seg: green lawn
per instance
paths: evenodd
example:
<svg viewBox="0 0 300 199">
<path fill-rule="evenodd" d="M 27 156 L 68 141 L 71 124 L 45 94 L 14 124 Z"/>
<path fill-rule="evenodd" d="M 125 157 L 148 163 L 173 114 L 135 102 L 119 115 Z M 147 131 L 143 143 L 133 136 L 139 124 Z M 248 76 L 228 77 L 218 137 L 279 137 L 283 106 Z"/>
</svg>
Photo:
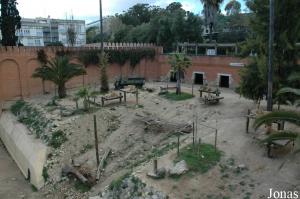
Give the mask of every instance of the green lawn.
<svg viewBox="0 0 300 199">
<path fill-rule="evenodd" d="M 177 93 L 172 93 L 168 92 L 168 93 L 161 95 L 165 98 L 173 101 L 180 101 L 190 99 L 194 97 L 192 94 L 188 93 L 181 92 L 181 94 L 179 95 L 175 94 Z"/>
<path fill-rule="evenodd" d="M 216 152 L 213 145 L 202 143 L 204 144 L 200 144 L 200 146 L 195 144 L 195 149 L 193 149 L 193 145 L 192 144 L 187 146 L 182 149 L 181 149 L 179 157 L 174 161 L 178 162 L 177 161 L 185 160 L 191 172 L 192 171 L 204 173 L 206 172 L 217 164 L 220 160 L 222 153 L 222 152 L 218 150 Z"/>
</svg>

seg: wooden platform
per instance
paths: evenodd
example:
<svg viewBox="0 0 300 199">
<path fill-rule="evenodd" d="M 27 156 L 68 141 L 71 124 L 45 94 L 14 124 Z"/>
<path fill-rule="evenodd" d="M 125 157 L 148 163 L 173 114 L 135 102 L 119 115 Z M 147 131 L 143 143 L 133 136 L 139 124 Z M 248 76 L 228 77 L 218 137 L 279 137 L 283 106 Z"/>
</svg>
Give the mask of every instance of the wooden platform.
<svg viewBox="0 0 300 199">
<path fill-rule="evenodd" d="M 109 101 L 117 99 L 119 99 L 120 104 L 122 102 L 122 98 L 123 98 L 122 94 L 120 92 L 119 96 L 105 96 L 101 97 L 102 106 L 104 106 L 105 101 Z"/>
</svg>

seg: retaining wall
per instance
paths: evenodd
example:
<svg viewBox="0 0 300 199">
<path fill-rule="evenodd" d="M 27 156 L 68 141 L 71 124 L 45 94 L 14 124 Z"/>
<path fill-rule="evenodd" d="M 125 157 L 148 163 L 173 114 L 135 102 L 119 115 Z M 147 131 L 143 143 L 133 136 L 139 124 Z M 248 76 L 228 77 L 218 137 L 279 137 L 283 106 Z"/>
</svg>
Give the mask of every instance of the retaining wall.
<svg viewBox="0 0 300 199">
<path fill-rule="evenodd" d="M 44 180 L 42 175 L 43 171 L 43 167 L 46 161 L 47 155 L 47 146 L 42 143 L 40 139 L 35 139 L 34 136 L 28 134 L 29 130 L 22 124 L 17 121 L 15 116 L 9 112 L 2 112 L 2 115 L 0 117 L 0 137 L 5 146 L 6 146 L 7 150 L 16 163 L 20 169 L 23 175 L 39 190 L 44 184 Z"/>
</svg>

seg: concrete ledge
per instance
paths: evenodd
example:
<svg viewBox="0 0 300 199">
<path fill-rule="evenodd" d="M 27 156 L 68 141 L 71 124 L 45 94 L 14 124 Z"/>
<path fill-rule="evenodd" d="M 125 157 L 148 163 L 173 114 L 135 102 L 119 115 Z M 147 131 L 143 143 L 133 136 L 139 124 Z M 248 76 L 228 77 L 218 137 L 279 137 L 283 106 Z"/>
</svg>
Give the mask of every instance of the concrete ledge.
<svg viewBox="0 0 300 199">
<path fill-rule="evenodd" d="M 2 115 L 0 117 L 0 137 L 5 146 L 25 177 L 30 180 L 30 183 L 34 185 L 39 190 L 44 184 L 44 180 L 42 174 L 44 165 L 46 161 L 47 155 L 47 147 L 41 140 L 35 139 L 33 135 L 29 135 L 29 131 L 26 126 L 18 122 L 16 118 L 12 113 L 8 112 L 2 112 Z"/>
</svg>

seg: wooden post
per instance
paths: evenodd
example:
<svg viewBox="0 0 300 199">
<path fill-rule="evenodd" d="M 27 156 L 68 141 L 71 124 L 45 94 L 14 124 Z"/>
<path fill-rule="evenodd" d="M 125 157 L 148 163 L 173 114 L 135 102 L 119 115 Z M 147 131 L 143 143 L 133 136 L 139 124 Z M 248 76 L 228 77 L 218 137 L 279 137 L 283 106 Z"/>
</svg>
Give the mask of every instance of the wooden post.
<svg viewBox="0 0 300 199">
<path fill-rule="evenodd" d="M 201 138 L 199 138 L 198 143 L 198 153 L 200 156 L 200 152 L 201 146 L 200 148 L 201 144 Z"/>
<path fill-rule="evenodd" d="M 194 96 L 194 82 L 192 82 L 192 96 Z"/>
<path fill-rule="evenodd" d="M 97 127 L 96 115 L 94 115 L 94 130 L 95 142 L 96 156 L 97 166 L 98 168 L 100 163 L 99 159 L 99 155 L 98 142 Z"/>
<path fill-rule="evenodd" d="M 136 105 L 138 105 L 138 87 L 136 90 Z"/>
<path fill-rule="evenodd" d="M 155 158 L 153 162 L 153 170 L 154 174 L 157 174 L 158 166 L 157 167 L 158 163 L 158 160 Z"/>
<path fill-rule="evenodd" d="M 248 110 L 247 114 L 246 118 L 247 116 L 246 123 L 246 133 L 249 133 L 249 126 L 250 118 L 250 114 L 251 112 L 249 108 Z"/>
<path fill-rule="evenodd" d="M 217 140 L 218 130 L 216 128 L 215 133 L 215 151 L 217 151 Z"/>
<path fill-rule="evenodd" d="M 193 132 L 193 148 L 195 145 L 195 125 L 193 121 L 192 134 Z"/>
<path fill-rule="evenodd" d="M 178 131 L 177 138 L 178 138 L 177 143 L 177 156 L 179 156 L 180 150 L 179 152 L 180 142 L 180 134 Z"/>
<path fill-rule="evenodd" d="M 126 91 L 123 91 L 124 95 L 124 101 L 126 104 L 127 100 Z"/>
</svg>

